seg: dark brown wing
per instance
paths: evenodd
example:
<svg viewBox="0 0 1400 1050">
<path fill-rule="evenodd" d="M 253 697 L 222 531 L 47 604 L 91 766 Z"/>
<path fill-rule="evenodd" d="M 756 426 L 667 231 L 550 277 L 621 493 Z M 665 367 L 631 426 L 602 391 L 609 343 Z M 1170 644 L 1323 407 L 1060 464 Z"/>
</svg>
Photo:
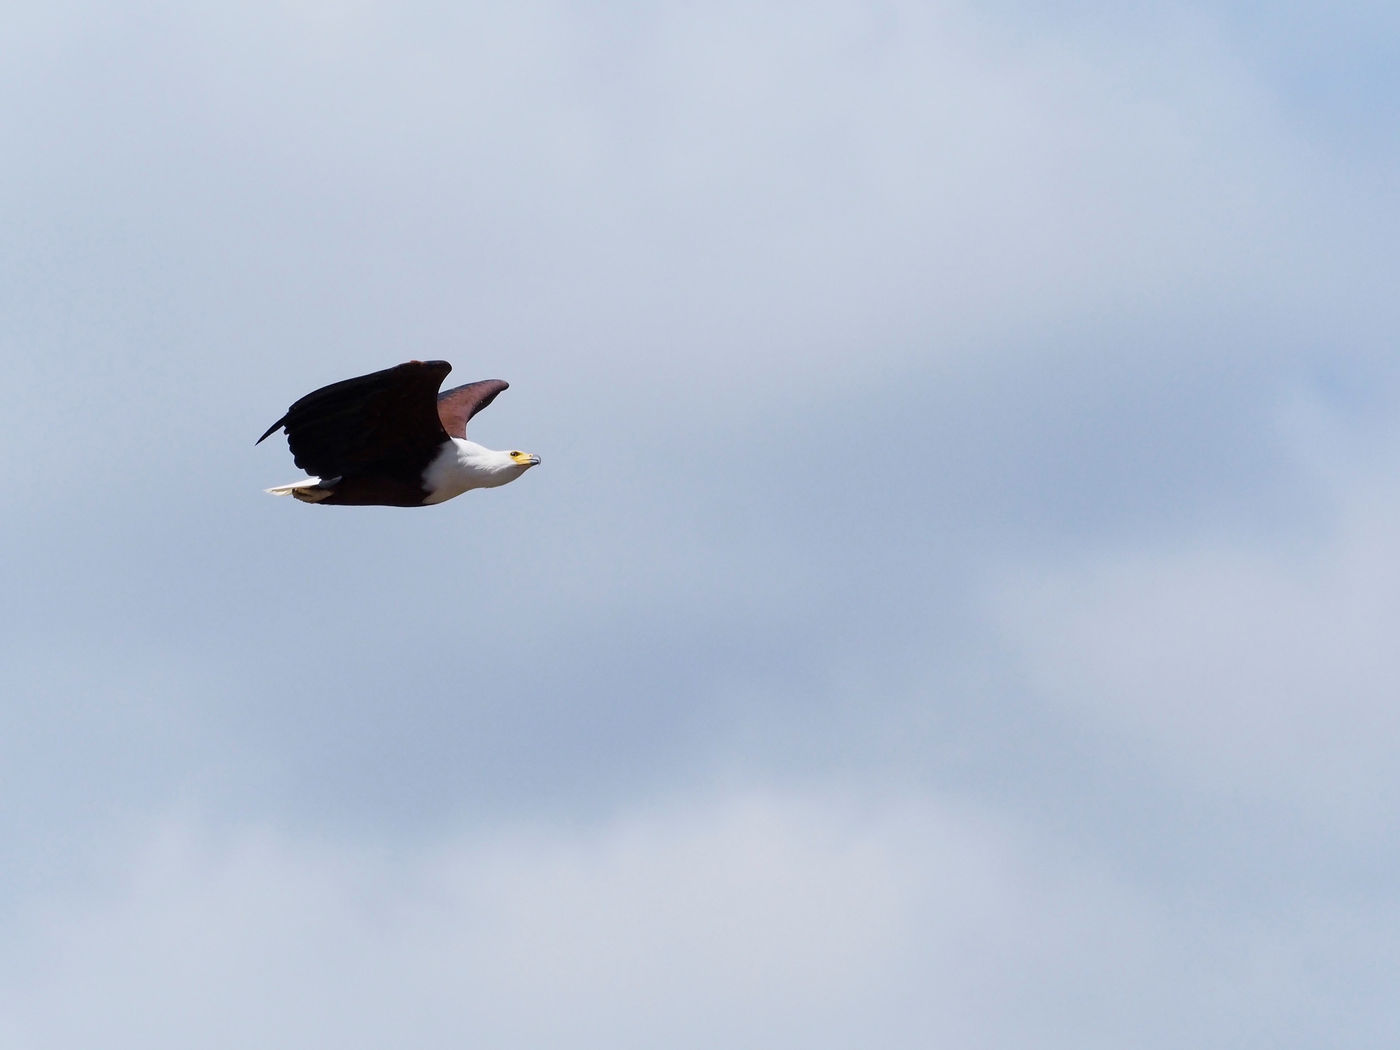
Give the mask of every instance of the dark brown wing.
<svg viewBox="0 0 1400 1050">
<path fill-rule="evenodd" d="M 331 384 L 301 398 L 259 439 L 259 443 L 282 426 L 297 465 L 311 474 L 329 478 L 370 468 L 400 465 L 418 467 L 426 464 L 449 438 L 435 409 L 438 389 L 452 367 L 445 361 L 411 361 L 381 371 Z"/>
<path fill-rule="evenodd" d="M 452 437 L 465 438 L 467 423 L 476 414 L 489 405 L 497 395 L 508 388 L 509 384 L 502 380 L 484 380 L 453 388 L 438 395 L 438 413 L 446 433 Z"/>
</svg>

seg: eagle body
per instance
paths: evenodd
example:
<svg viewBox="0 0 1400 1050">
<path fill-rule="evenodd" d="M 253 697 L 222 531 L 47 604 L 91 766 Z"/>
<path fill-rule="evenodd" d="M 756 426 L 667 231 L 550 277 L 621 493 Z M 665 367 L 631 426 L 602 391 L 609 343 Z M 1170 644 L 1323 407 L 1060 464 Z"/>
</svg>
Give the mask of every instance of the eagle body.
<svg viewBox="0 0 1400 1050">
<path fill-rule="evenodd" d="M 308 502 L 335 505 L 421 506 L 440 503 L 470 490 L 507 484 L 541 461 L 538 456 L 521 451 L 494 451 L 466 438 L 466 423 L 509 385 L 503 380 L 486 380 L 438 392 L 452 366 L 442 361 L 411 361 L 381 371 L 331 384 L 302 397 L 258 439 L 259 443 L 282 427 L 296 463 L 313 477 L 266 491 Z"/>
</svg>

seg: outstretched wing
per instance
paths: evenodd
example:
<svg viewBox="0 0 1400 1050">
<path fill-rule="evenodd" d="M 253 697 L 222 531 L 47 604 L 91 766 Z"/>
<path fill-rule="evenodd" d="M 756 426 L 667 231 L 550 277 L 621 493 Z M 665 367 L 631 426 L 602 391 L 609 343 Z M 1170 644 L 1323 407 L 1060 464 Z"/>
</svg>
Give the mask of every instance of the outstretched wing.
<svg viewBox="0 0 1400 1050">
<path fill-rule="evenodd" d="M 381 371 L 331 384 L 299 398 L 259 439 L 259 443 L 282 426 L 297 465 L 311 474 L 329 478 L 380 464 L 414 461 L 428 462 L 448 437 L 436 409 L 437 391 L 452 367 L 445 361 L 411 361 Z"/>
<path fill-rule="evenodd" d="M 476 414 L 489 405 L 497 395 L 508 388 L 509 384 L 502 380 L 483 380 L 451 389 L 438 395 L 437 407 L 443 428 L 452 437 L 465 438 L 467 423 Z"/>
</svg>

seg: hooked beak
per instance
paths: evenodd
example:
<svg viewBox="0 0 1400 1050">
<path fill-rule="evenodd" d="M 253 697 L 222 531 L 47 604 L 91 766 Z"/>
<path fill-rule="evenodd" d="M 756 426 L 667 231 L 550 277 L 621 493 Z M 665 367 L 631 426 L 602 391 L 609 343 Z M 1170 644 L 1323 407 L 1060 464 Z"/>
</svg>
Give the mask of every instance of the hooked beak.
<svg viewBox="0 0 1400 1050">
<path fill-rule="evenodd" d="M 512 453 L 512 458 L 516 463 L 526 467 L 539 465 L 541 461 L 539 456 L 534 454 L 522 452 Z"/>
</svg>

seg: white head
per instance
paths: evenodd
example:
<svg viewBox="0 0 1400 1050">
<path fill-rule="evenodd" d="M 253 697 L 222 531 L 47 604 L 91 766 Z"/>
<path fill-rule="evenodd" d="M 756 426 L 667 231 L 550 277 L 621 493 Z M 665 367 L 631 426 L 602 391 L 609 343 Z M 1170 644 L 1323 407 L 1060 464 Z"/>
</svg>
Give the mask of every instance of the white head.
<svg viewBox="0 0 1400 1050">
<path fill-rule="evenodd" d="M 503 451 L 492 450 L 466 439 L 454 438 L 429 465 L 424 473 L 424 486 L 430 494 L 424 503 L 439 503 L 472 489 L 505 485 L 541 461 L 538 456 L 517 450 Z"/>
<path fill-rule="evenodd" d="M 540 464 L 540 456 L 518 450 L 500 451 L 490 449 L 465 439 L 454 439 L 459 451 L 458 461 L 470 474 L 474 483 L 469 487 L 493 487 L 505 484 L 517 478 L 531 467 Z"/>
</svg>

